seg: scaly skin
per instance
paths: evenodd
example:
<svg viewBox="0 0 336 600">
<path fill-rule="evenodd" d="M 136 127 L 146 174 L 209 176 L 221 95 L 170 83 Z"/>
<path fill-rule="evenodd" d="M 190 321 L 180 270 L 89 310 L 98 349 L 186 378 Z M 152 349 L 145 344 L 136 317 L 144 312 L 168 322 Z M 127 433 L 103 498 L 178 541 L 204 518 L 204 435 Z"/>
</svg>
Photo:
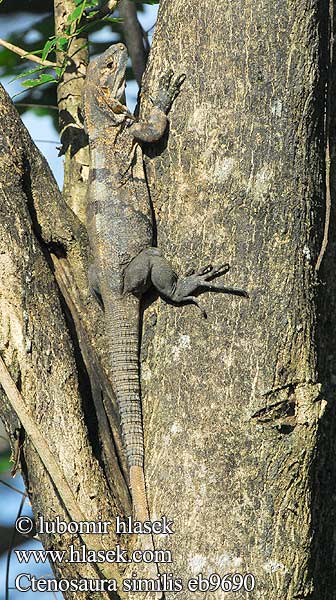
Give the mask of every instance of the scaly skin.
<svg viewBox="0 0 336 600">
<path fill-rule="evenodd" d="M 124 76 L 128 53 L 122 44 L 117 44 L 108 49 L 103 55 L 92 61 L 88 69 L 83 101 L 83 109 L 86 128 L 89 138 L 91 161 L 88 196 L 88 229 L 91 247 L 95 259 L 96 277 L 104 306 L 107 339 L 110 349 L 112 381 L 120 412 L 122 434 L 130 472 L 130 482 L 135 518 L 141 521 L 149 520 L 149 514 L 144 475 L 144 452 L 139 375 L 139 298 L 131 293 L 124 293 L 124 269 L 142 250 L 152 246 L 152 219 L 143 167 L 141 147 L 135 142 L 134 134 L 149 142 L 161 137 L 166 127 L 167 119 L 164 111 L 154 105 L 149 123 L 136 124 L 133 117 L 120 102 L 124 89 Z M 147 546 L 153 546 L 151 536 L 147 536 L 142 540 Z M 152 576 L 158 576 L 157 566 L 153 564 Z M 168 103 L 172 100 L 172 93 L 166 92 Z"/>
<path fill-rule="evenodd" d="M 166 128 L 167 119 L 164 111 L 155 105 L 148 123 L 134 123 L 134 118 L 120 102 L 124 89 L 124 75 L 128 53 L 122 44 L 115 44 L 89 65 L 85 86 L 83 104 L 86 128 L 89 138 L 91 161 L 88 196 L 88 229 L 91 247 L 95 260 L 96 276 L 104 306 L 107 337 L 110 347 L 113 384 L 119 406 L 122 430 L 129 467 L 143 467 L 144 458 L 139 377 L 139 298 L 131 292 L 124 293 L 124 270 L 133 258 L 152 245 L 152 220 L 147 187 L 144 174 L 141 149 L 133 136 L 150 141 L 160 138 Z M 148 508 L 137 504 L 132 485 L 132 493 L 136 515 L 148 516 Z M 137 282 L 140 295 L 148 283 Z M 169 105 L 172 92 L 167 92 Z"/>
<path fill-rule="evenodd" d="M 139 375 L 139 302 L 142 294 L 150 285 L 154 285 L 162 296 L 176 303 L 188 301 L 199 305 L 193 293 L 199 288 L 247 296 L 243 290 L 224 287 L 208 281 L 227 272 L 228 264 L 217 267 L 208 266 L 183 278 L 179 278 L 157 248 L 152 247 L 152 217 L 142 158 L 141 141 L 154 142 L 163 135 L 167 122 L 166 115 L 184 80 L 184 76 L 173 78 L 172 72 L 168 72 L 160 79 L 158 92 L 152 101 L 153 105 L 147 121 L 137 122 L 123 103 L 127 52 L 123 44 L 115 44 L 99 57 L 91 61 L 84 88 L 83 107 L 86 128 L 89 138 L 91 165 L 88 194 L 88 229 L 91 247 L 95 262 L 95 270 L 91 270 L 92 287 L 101 296 L 105 313 L 106 332 L 111 360 L 112 381 L 119 408 L 123 439 L 129 467 L 131 490 L 135 516 L 140 521 L 149 520 L 149 514 L 144 475 L 144 452 Z M 147 547 L 153 545 L 146 535 L 143 540 Z M 156 565 L 151 572 L 157 577 Z"/>
</svg>

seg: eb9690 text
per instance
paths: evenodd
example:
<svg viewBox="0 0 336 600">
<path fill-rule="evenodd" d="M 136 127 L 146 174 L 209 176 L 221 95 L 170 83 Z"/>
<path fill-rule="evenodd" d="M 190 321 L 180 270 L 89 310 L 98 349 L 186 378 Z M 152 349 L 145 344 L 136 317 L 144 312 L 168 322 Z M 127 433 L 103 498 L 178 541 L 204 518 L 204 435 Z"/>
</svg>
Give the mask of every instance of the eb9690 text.
<svg viewBox="0 0 336 600">
<path fill-rule="evenodd" d="M 234 592 L 243 591 L 250 592 L 254 590 L 255 584 L 255 578 L 253 574 L 249 573 L 243 575 L 239 573 L 229 573 L 222 576 L 216 573 L 213 573 L 207 577 L 204 577 L 201 572 L 197 577 L 193 578 L 188 581 L 188 588 L 190 592 L 194 592 L 198 591 L 205 592 L 214 592 L 220 589 L 224 592 Z"/>
</svg>

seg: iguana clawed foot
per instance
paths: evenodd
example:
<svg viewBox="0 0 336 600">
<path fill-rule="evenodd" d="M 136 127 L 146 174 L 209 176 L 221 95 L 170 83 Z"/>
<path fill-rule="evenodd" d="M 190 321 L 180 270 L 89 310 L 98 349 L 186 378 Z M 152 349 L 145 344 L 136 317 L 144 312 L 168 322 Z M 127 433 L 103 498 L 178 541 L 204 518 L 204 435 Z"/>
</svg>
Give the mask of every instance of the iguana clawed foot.
<svg viewBox="0 0 336 600">
<path fill-rule="evenodd" d="M 218 266 L 207 265 L 194 273 L 190 273 L 186 276 L 177 280 L 175 289 L 171 297 L 172 300 L 178 303 L 188 301 L 198 306 L 205 319 L 207 315 L 205 311 L 199 303 L 196 297 L 192 294 L 203 288 L 224 293 L 242 296 L 247 298 L 248 296 L 247 292 L 239 288 L 233 288 L 220 285 L 209 281 L 216 277 L 222 276 L 228 272 L 230 268 L 229 264 L 226 263 Z"/>
<path fill-rule="evenodd" d="M 216 267 L 210 264 L 202 268 L 198 271 L 196 273 L 194 272 L 188 273 L 191 274 L 189 275 L 194 274 L 200 277 L 203 277 L 205 281 L 214 277 L 223 275 L 227 273 L 230 269 L 230 265 L 227 263 L 223 264 Z"/>
<path fill-rule="evenodd" d="M 181 87 L 186 78 L 186 74 L 181 74 L 174 78 L 174 73 L 172 69 L 169 69 L 160 79 L 159 84 L 159 88 L 156 97 L 151 97 L 151 100 L 155 106 L 164 112 L 167 113 L 176 97 L 178 96 Z"/>
</svg>

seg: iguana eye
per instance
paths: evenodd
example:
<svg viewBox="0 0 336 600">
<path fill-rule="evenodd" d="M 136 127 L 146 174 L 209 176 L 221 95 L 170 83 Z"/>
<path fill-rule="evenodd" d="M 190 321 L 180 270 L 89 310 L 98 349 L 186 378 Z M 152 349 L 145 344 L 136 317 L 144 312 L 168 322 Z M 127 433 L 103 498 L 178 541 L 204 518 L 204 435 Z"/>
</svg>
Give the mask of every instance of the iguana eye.
<svg viewBox="0 0 336 600">
<path fill-rule="evenodd" d="M 112 62 L 108 62 L 106 65 L 106 67 L 110 69 L 115 70 L 116 66 L 114 62 L 115 61 L 110 61 Z"/>
</svg>

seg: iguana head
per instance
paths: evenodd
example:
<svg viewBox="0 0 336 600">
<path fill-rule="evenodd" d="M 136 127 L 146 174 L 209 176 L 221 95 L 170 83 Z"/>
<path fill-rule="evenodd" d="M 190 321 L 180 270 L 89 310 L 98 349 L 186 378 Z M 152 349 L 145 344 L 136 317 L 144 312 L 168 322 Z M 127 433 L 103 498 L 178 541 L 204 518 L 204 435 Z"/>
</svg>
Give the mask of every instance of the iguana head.
<svg viewBox="0 0 336 600">
<path fill-rule="evenodd" d="M 110 97 L 120 101 L 123 99 L 125 90 L 125 73 L 128 56 L 126 47 L 123 44 L 119 43 L 111 46 L 102 54 L 98 57 L 93 59 L 90 63 L 87 74 L 88 78 L 95 83 L 98 89 L 108 88 Z"/>
<path fill-rule="evenodd" d="M 125 104 L 125 74 L 128 57 L 127 49 L 123 44 L 119 43 L 111 46 L 101 55 L 91 60 L 87 72 L 85 83 L 83 87 L 82 98 L 82 111 L 84 118 L 86 131 L 92 138 L 101 133 L 102 129 L 106 126 L 117 126 L 127 119 L 135 120 L 133 116 L 128 110 Z"/>
</svg>

